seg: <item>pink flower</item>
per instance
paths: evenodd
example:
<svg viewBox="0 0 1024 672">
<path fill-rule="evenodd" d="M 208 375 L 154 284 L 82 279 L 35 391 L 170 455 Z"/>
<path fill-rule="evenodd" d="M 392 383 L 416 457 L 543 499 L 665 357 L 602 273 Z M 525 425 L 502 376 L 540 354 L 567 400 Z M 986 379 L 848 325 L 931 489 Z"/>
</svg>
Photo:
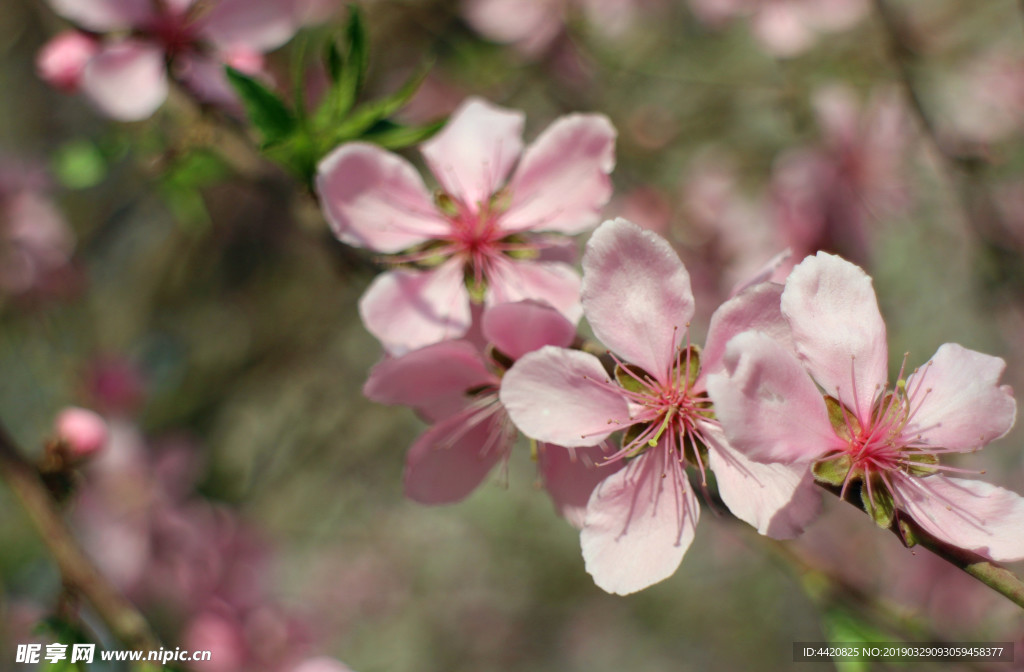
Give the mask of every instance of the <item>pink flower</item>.
<svg viewBox="0 0 1024 672">
<path fill-rule="evenodd" d="M 317 186 L 324 212 L 336 236 L 345 243 L 393 256 L 392 261 L 415 266 L 383 273 L 371 285 L 359 303 L 364 325 L 394 354 L 465 334 L 471 323 L 471 302 L 494 305 L 528 299 L 549 303 L 573 322 L 580 317 L 578 276 L 568 264 L 544 258 L 553 241 L 539 232 L 570 235 L 586 231 L 598 222 L 598 211 L 611 195 L 609 174 L 614 164 L 615 131 L 604 116 L 575 114 L 557 120 L 524 152 L 521 137 L 524 115 L 471 98 L 456 111 L 444 131 L 422 146 L 422 153 L 442 189 L 433 197 L 408 161 L 367 143 L 350 143 L 329 154 L 320 165 Z"/>
<path fill-rule="evenodd" d="M 290 672 L 352 672 L 349 667 L 333 659 L 325 657 L 318 657 L 314 658 L 306 659 L 290 670 Z"/>
<path fill-rule="evenodd" d="M 853 93 L 840 85 L 822 88 L 814 97 L 823 138 L 822 146 L 787 152 L 777 161 L 773 172 L 772 193 L 776 219 L 782 235 L 797 259 L 821 249 L 842 253 L 850 258 L 863 259 L 868 257 L 870 241 L 868 224 L 905 205 L 908 199 L 908 188 L 903 169 L 909 129 L 906 116 L 896 91 L 891 89 L 880 90 L 861 110 Z"/>
<path fill-rule="evenodd" d="M 812 463 L 819 479 L 842 486 L 844 493 L 857 486 L 865 507 L 884 528 L 903 516 L 911 519 L 935 537 L 997 560 L 1024 559 L 1024 500 L 1015 493 L 980 481 L 947 477 L 942 473 L 966 471 L 939 463 L 944 454 L 974 451 L 1007 433 L 1015 421 L 1016 405 L 1010 387 L 997 384 L 1005 366 L 1003 360 L 950 344 L 942 345 L 929 362 L 904 379 L 905 361 L 894 387 L 888 386 L 886 332 L 869 278 L 859 267 L 821 251 L 798 265 L 787 281 L 780 306 L 792 330 L 796 352 L 759 333 L 743 333 L 728 344 L 723 371 L 711 378 L 710 388 L 716 400 L 717 413 L 732 445 L 753 459 L 801 465 Z"/>
<path fill-rule="evenodd" d="M 737 14 L 749 14 L 753 33 L 766 51 L 778 57 L 792 57 L 800 55 L 816 43 L 822 33 L 838 32 L 851 28 L 864 17 L 869 7 L 867 0 L 688 0 L 697 18 L 710 26 L 718 27 Z"/>
<path fill-rule="evenodd" d="M 69 275 L 71 258 L 75 245 L 75 236 L 49 194 L 45 172 L 38 170 L 30 163 L 14 160 L 0 159 L 0 290 L 14 294 L 51 294 L 60 288 L 62 277 Z"/>
<path fill-rule="evenodd" d="M 246 69 L 261 63 L 254 56 L 282 45 L 296 32 L 299 20 L 291 0 L 215 0 L 208 2 L 193 0 L 49 0 L 55 11 L 91 33 L 110 34 L 111 38 L 94 44 L 93 54 L 84 49 L 84 36 L 74 43 L 65 35 L 59 36 L 45 47 L 39 58 L 39 67 L 45 79 L 64 88 L 77 87 L 106 115 L 121 121 L 139 120 L 150 116 L 166 99 L 169 86 L 167 67 L 169 63 L 171 75 L 210 103 L 233 104 L 234 98 L 223 72 L 224 62 Z"/>
<path fill-rule="evenodd" d="M 613 380 L 595 355 L 548 346 L 524 356 L 505 376 L 500 396 L 515 424 L 530 437 L 567 446 L 594 446 L 616 431 L 626 429 L 621 449 L 608 460 L 625 466 L 602 481 L 588 501 L 580 542 L 588 570 L 602 589 L 619 594 L 629 594 L 671 576 L 694 537 L 699 507 L 686 475 L 687 465 L 716 472 L 721 497 L 736 515 L 770 536 L 785 537 L 797 534 L 817 501 L 807 478 L 784 466 L 755 464 L 729 446 L 714 416 L 714 406 L 705 388 L 708 373 L 718 369 L 729 337 L 754 326 L 788 338 L 778 307 L 780 286 L 762 283 L 724 304 L 712 317 L 706 350 L 690 345 L 688 327 L 694 308 L 688 273 L 667 241 L 622 219 L 604 223 L 591 237 L 584 256 L 583 307 L 595 335 L 612 349 L 616 364 Z"/>
<path fill-rule="evenodd" d="M 36 60 L 37 72 L 42 79 L 59 90 L 69 93 L 77 92 L 85 66 L 99 51 L 99 43 L 92 37 L 76 30 L 69 30 L 61 33 L 50 40 L 40 51 Z"/>
<path fill-rule="evenodd" d="M 78 458 L 85 458 L 94 454 L 104 447 L 108 439 L 107 425 L 103 418 L 95 412 L 85 409 L 73 407 L 69 407 L 59 413 L 56 420 L 56 432 L 58 437 L 68 448 L 71 455 Z"/>
<path fill-rule="evenodd" d="M 470 494 L 496 465 L 508 459 L 517 433 L 498 397 L 504 371 L 521 356 L 546 345 L 569 346 L 576 339 L 575 327 L 551 307 L 529 302 L 502 304 L 484 312 L 482 330 L 490 344 L 484 351 L 465 339 L 433 344 L 396 358 L 388 358 L 374 367 L 364 388 L 364 395 L 382 403 L 410 405 L 433 424 L 411 447 L 406 462 L 405 491 L 409 498 L 428 505 L 458 502 Z M 576 523 L 591 490 L 604 473 L 592 467 L 603 456 L 600 447 L 570 452 L 560 447 L 540 444 L 536 455 L 541 476 L 560 514 Z"/>
<path fill-rule="evenodd" d="M 546 53 L 563 33 L 571 15 L 577 11 L 583 14 L 588 24 L 608 37 L 616 37 L 625 32 L 636 23 L 637 15 L 651 6 L 662 4 L 657 0 L 464 0 L 464 14 L 468 23 L 483 36 L 496 42 L 512 45 L 525 56 L 534 57 Z"/>
</svg>

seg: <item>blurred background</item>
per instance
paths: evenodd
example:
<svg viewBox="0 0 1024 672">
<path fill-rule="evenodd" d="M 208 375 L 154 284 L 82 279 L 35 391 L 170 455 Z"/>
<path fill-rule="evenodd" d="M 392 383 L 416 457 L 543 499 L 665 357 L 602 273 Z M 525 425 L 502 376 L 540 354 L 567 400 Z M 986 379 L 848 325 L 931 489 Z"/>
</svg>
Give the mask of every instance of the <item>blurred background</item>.
<svg viewBox="0 0 1024 672">
<path fill-rule="evenodd" d="M 247 147 L 244 127 L 174 96 L 147 121 L 117 124 L 104 118 L 83 97 L 56 92 L 36 74 L 36 52 L 67 23 L 39 0 L 3 0 L 0 17 L 0 418 L 30 459 L 41 454 L 62 408 L 75 405 L 99 412 L 109 424 L 108 445 L 84 467 L 65 514 L 104 574 L 139 606 L 167 645 L 212 650 L 214 672 L 289 670 L 302 659 L 326 654 L 361 672 L 386 672 L 836 669 L 833 663 L 792 663 L 793 641 L 1016 641 L 1024 662 L 1024 617 L 1010 602 L 923 551 L 911 552 L 852 507 L 835 501 L 799 541 L 778 545 L 706 507 L 695 542 L 674 577 L 628 598 L 605 595 L 583 570 L 577 531 L 553 513 L 525 444 L 464 503 L 428 508 L 402 498 L 404 452 L 425 426 L 408 409 L 381 407 L 361 397 L 360 388 L 381 350 L 356 317 L 356 301 L 375 273 L 371 258 L 335 242 L 302 182 Z M 941 343 L 953 342 L 1007 359 L 1005 382 L 1024 390 L 1024 11 L 1018 2 L 815 0 L 377 0 L 361 4 L 370 38 L 369 98 L 390 93 L 428 58 L 434 67 L 400 118 L 418 124 L 447 115 L 469 94 L 527 112 L 527 141 L 558 116 L 573 111 L 602 111 L 619 130 L 614 197 L 605 214 L 626 217 L 672 240 L 693 275 L 701 335 L 709 315 L 734 287 L 788 246 L 795 259 L 824 248 L 862 265 L 875 279 L 895 367 L 906 350 L 911 365 L 924 363 Z M 61 608 L 59 575 L 14 498 L 0 485 L 0 669 L 12 669 L 16 644 L 55 639 L 32 628 Z M 313 83 L 322 46 L 345 25 L 345 6 L 321 1 L 303 31 L 266 61 L 272 82 L 283 89 L 308 63 Z M 1019 430 L 959 464 L 1002 486 L 1024 492 L 1024 434 Z M 103 626 L 86 612 L 86 626 L 103 640 Z M 1022 662 L 966 669 L 1024 669 Z M 849 662 L 842 670 L 876 669 Z"/>
</svg>

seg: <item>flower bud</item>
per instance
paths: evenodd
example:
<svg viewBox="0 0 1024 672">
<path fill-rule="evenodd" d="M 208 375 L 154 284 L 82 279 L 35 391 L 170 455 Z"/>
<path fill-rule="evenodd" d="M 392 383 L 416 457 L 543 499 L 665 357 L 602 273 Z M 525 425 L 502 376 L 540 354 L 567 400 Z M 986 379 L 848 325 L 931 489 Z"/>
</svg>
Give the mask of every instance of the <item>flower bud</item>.
<svg viewBox="0 0 1024 672">
<path fill-rule="evenodd" d="M 80 459 L 90 457 L 103 448 L 107 441 L 108 435 L 107 425 L 103 418 L 95 412 L 85 409 L 70 406 L 59 413 L 56 420 L 56 429 L 57 437 L 66 448 L 71 457 Z"/>
<path fill-rule="evenodd" d="M 36 59 L 36 69 L 42 79 L 59 90 L 68 93 L 74 93 L 78 88 L 82 74 L 88 62 L 98 51 L 99 47 L 95 39 L 81 32 L 70 30 L 61 33 L 49 41 L 40 51 Z"/>
</svg>

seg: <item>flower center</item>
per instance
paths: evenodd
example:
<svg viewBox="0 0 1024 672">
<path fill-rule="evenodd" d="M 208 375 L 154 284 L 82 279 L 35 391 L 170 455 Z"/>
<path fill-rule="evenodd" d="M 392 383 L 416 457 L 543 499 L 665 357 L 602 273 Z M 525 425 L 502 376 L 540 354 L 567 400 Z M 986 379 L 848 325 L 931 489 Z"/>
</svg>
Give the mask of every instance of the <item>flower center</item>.
<svg viewBox="0 0 1024 672">
<path fill-rule="evenodd" d="M 865 508 L 881 527 L 890 527 L 900 501 L 895 482 L 911 482 L 915 479 L 929 476 L 939 471 L 970 472 L 964 469 L 939 464 L 939 456 L 951 450 L 938 446 L 932 446 L 919 434 L 914 434 L 908 429 L 931 389 L 924 386 L 929 363 L 923 371 L 915 370 L 910 383 L 904 378 L 906 354 L 894 389 L 878 386 L 871 405 L 871 410 L 863 424 L 855 410 L 843 402 L 838 389 L 835 397 L 826 395 L 825 400 L 832 427 L 846 445 L 813 464 L 812 471 L 817 481 L 841 487 L 840 496 L 844 498 L 852 484 L 859 483 L 861 500 Z"/>
<path fill-rule="evenodd" d="M 169 58 L 172 58 L 193 49 L 196 43 L 195 26 L 189 14 L 169 9 L 158 14 L 146 29 L 153 39 L 161 45 Z"/>
<path fill-rule="evenodd" d="M 711 403 L 705 391 L 697 386 L 700 370 L 700 349 L 696 346 L 688 346 L 679 350 L 665 377 L 660 380 L 637 366 L 616 361 L 615 375 L 618 385 L 610 384 L 631 403 L 631 417 L 620 450 L 608 458 L 608 461 L 634 458 L 661 444 L 667 449 L 674 452 L 677 462 L 684 465 L 688 462 L 696 463 L 703 473 L 704 461 L 702 454 L 705 442 L 699 422 L 712 419 Z"/>
</svg>

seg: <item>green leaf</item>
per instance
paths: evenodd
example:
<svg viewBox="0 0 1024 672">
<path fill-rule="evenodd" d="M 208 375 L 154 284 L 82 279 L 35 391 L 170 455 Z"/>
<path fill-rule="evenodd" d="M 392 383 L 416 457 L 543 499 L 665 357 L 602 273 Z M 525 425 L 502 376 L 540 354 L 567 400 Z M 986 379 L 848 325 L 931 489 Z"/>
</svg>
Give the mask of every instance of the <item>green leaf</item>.
<svg viewBox="0 0 1024 672">
<path fill-rule="evenodd" d="M 918 540 L 916 535 L 913 530 L 912 526 L 906 520 L 900 519 L 898 523 L 901 534 L 902 541 L 907 548 L 910 548 L 918 544 Z"/>
<path fill-rule="evenodd" d="M 811 468 L 812 474 L 817 481 L 830 485 L 837 486 L 843 485 L 847 478 L 852 467 L 852 458 L 848 455 L 843 454 L 814 462 Z"/>
<path fill-rule="evenodd" d="M 362 139 L 380 146 L 386 149 L 399 149 L 418 144 L 430 138 L 442 128 L 447 122 L 447 117 L 422 126 L 403 126 L 394 124 L 389 128 L 378 131 L 372 130 L 363 135 Z"/>
<path fill-rule="evenodd" d="M 648 373 L 638 366 L 630 364 L 622 364 L 615 367 L 615 377 L 620 386 L 627 391 L 635 393 L 643 393 L 649 389 L 642 381 L 654 381 Z"/>
<path fill-rule="evenodd" d="M 336 84 L 340 79 L 344 62 L 343 58 L 336 41 L 332 39 L 327 44 L 324 58 L 328 75 L 332 84 Z"/>
<path fill-rule="evenodd" d="M 399 90 L 390 96 L 364 104 L 355 110 L 336 130 L 333 136 L 333 144 L 357 139 L 379 122 L 392 115 L 402 108 L 414 95 L 430 70 L 431 64 L 427 63 L 412 75 Z"/>
<path fill-rule="evenodd" d="M 904 455 L 904 459 L 911 464 L 907 467 L 907 473 L 913 476 L 924 477 L 935 473 L 939 470 L 934 467 L 939 464 L 939 459 L 937 455 L 930 453 L 908 451 Z"/>
<path fill-rule="evenodd" d="M 177 222 L 185 229 L 196 233 L 208 230 L 212 223 L 209 212 L 202 195 L 199 190 L 188 187 L 182 187 L 169 183 L 162 185 L 161 192 L 167 205 Z"/>
<path fill-rule="evenodd" d="M 692 386 L 696 381 L 700 373 L 701 353 L 701 347 L 696 345 L 691 345 L 687 349 L 682 350 L 678 353 L 676 365 L 680 371 L 686 378 L 686 382 L 688 386 Z"/>
<path fill-rule="evenodd" d="M 70 142 L 59 148 L 54 159 L 53 171 L 60 184 L 69 189 L 84 189 L 95 185 L 102 181 L 107 173 L 107 163 L 101 150 L 92 142 L 88 140 L 83 139 Z"/>
<path fill-rule="evenodd" d="M 892 642 L 892 636 L 882 631 L 850 612 L 840 607 L 835 607 L 825 611 L 822 617 L 822 628 L 828 642 L 837 647 L 856 645 L 864 645 L 877 642 Z M 871 665 L 870 660 L 833 660 L 838 672 L 869 672 Z"/>
<path fill-rule="evenodd" d="M 887 529 L 892 525 L 895 513 L 895 507 L 893 497 L 880 481 L 873 481 L 870 493 L 866 482 L 861 485 L 861 497 L 865 510 L 880 528 Z"/>
<path fill-rule="evenodd" d="M 347 47 L 346 70 L 350 71 L 354 80 L 354 94 L 358 94 L 364 84 L 369 62 L 369 42 L 365 25 L 360 8 L 352 3 L 349 7 L 349 19 L 346 28 Z"/>
<path fill-rule="evenodd" d="M 624 448 L 636 442 L 644 431 L 650 426 L 645 423 L 638 423 L 628 427 L 624 433 L 621 440 L 621 447 Z M 648 448 L 647 442 L 641 442 L 635 445 L 630 453 L 626 455 L 626 459 L 632 459 L 644 453 Z"/>
<path fill-rule="evenodd" d="M 229 173 L 229 169 L 223 160 L 213 153 L 205 151 L 196 151 L 187 155 L 170 167 L 163 180 L 177 187 L 187 187 L 196 188 L 208 185 L 218 181 L 223 178 Z"/>
<path fill-rule="evenodd" d="M 279 96 L 259 81 L 233 68 L 226 66 L 227 77 L 242 102 L 249 120 L 262 135 L 264 146 L 282 141 L 293 133 L 296 127 L 296 119 Z"/>
<path fill-rule="evenodd" d="M 325 56 L 326 66 L 331 82 L 331 86 L 316 113 L 314 120 L 314 127 L 321 129 L 340 123 L 353 107 L 364 84 L 369 60 L 369 44 L 365 27 L 361 12 L 354 4 L 349 7 L 349 18 L 345 33 L 345 46 L 343 51 L 339 47 L 336 40 L 329 42 Z"/>
<path fill-rule="evenodd" d="M 852 439 L 860 430 L 860 425 L 854 413 L 844 407 L 840 401 L 833 397 L 826 395 L 824 398 L 829 417 L 830 422 L 837 435 L 848 440 Z"/>
</svg>

